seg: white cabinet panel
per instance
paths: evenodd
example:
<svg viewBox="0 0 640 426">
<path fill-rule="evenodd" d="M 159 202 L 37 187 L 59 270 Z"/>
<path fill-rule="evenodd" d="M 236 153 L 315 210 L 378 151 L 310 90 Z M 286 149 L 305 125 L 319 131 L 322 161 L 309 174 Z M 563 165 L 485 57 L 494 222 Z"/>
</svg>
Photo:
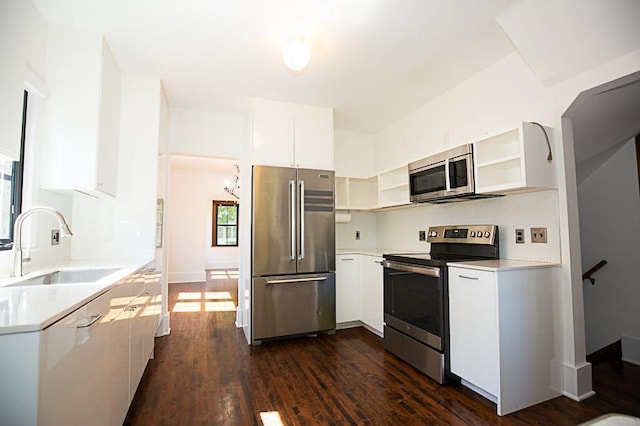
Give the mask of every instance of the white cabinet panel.
<svg viewBox="0 0 640 426">
<path fill-rule="evenodd" d="M 252 164 L 330 170 L 334 169 L 333 109 L 259 99 L 254 99 L 252 105 Z"/>
<path fill-rule="evenodd" d="M 554 362 L 553 319 L 553 299 L 551 268 L 536 268 L 490 272 L 458 267 L 449 267 L 450 336 L 451 371 L 473 386 L 493 396 L 497 404 L 497 414 L 504 415 L 560 395 L 561 371 L 555 369 L 560 367 Z"/>
<path fill-rule="evenodd" d="M 333 112 L 331 109 L 304 105 L 297 105 L 295 108 L 294 125 L 295 129 L 294 135 L 295 145 L 294 150 L 295 166 L 299 167 L 315 169 L 334 170 L 334 137 Z"/>
<path fill-rule="evenodd" d="M 360 281 L 359 285 L 360 291 L 360 320 L 365 324 L 382 336 L 383 332 L 383 296 L 384 292 L 383 285 L 383 271 L 382 264 L 383 258 L 378 256 L 365 255 L 361 255 L 360 260 Z"/>
<path fill-rule="evenodd" d="M 96 367 L 105 365 L 108 361 L 109 328 L 106 321 L 109 311 L 109 294 L 105 293 L 43 331 L 41 337 L 40 383 L 39 387 L 38 424 L 57 425 L 84 424 L 101 424 L 108 416 L 107 407 L 104 403 L 107 396 L 107 390 L 104 386 L 104 370 Z"/>
<path fill-rule="evenodd" d="M 500 132 L 477 141 L 474 145 L 474 153 L 476 192 L 504 194 L 516 192 L 556 188 L 555 166 L 553 162 L 548 159 L 551 154 L 553 129 L 546 127 L 542 128 L 536 124 L 528 122 L 522 122 L 516 127 Z"/>
<path fill-rule="evenodd" d="M 291 167 L 295 164 L 293 156 L 294 150 L 294 112 L 290 104 L 259 99 L 255 99 L 252 106 L 252 136 L 253 160 L 254 164 Z"/>
<path fill-rule="evenodd" d="M 451 356 L 450 363 L 452 372 L 493 395 L 498 395 L 498 338 L 496 290 L 493 273 L 453 268 L 449 268 L 450 337 Z"/>
<path fill-rule="evenodd" d="M 114 195 L 116 191 L 120 106 L 120 71 L 107 45 L 101 37 L 78 30 L 51 25 L 49 29 L 49 39 L 47 49 L 47 80 L 48 96 L 44 105 L 43 140 L 43 154 L 47 160 L 43 165 L 40 186 L 48 189 L 66 191 L 76 191 L 98 195 L 106 193 Z"/>
<path fill-rule="evenodd" d="M 359 276 L 358 260 L 359 256 L 355 254 L 347 255 L 336 255 L 336 323 L 345 323 L 359 320 L 360 305 L 359 284 L 358 280 Z"/>
</svg>

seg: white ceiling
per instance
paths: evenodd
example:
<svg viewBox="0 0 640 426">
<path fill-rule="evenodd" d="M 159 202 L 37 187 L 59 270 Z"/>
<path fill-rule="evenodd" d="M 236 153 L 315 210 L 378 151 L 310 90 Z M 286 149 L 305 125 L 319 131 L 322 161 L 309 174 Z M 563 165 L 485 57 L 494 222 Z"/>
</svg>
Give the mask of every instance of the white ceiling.
<svg viewBox="0 0 640 426">
<path fill-rule="evenodd" d="M 247 111 L 249 98 L 255 96 L 278 100 L 333 107 L 337 129 L 375 132 L 515 50 L 495 19 L 515 1 L 508 0 L 305 0 L 31 0 L 48 21 L 104 34 L 122 70 L 161 79 L 170 106 L 228 113 L 243 113 Z M 300 33 L 312 43 L 312 59 L 304 73 L 295 74 L 285 69 L 281 57 L 281 48 L 287 37 Z"/>
</svg>

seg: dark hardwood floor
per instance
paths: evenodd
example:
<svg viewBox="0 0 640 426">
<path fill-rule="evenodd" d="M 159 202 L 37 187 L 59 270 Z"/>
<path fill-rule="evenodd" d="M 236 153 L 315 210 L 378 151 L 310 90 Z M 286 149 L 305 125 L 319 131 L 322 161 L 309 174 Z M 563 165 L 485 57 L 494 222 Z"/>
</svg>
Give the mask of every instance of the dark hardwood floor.
<svg viewBox="0 0 640 426">
<path fill-rule="evenodd" d="M 285 425 L 343 424 L 366 425 L 454 424 L 458 425 L 521 424 L 574 425 L 613 412 L 640 416 L 640 367 L 620 361 L 595 365 L 593 371 L 595 396 L 579 403 L 563 396 L 504 417 L 497 417 L 495 405 L 472 391 L 457 384 L 441 386 L 384 350 L 381 339 L 362 328 L 342 330 L 331 336 L 307 337 L 249 346 L 241 330 L 234 327 L 237 279 L 214 270 L 217 276 L 199 284 L 170 284 L 171 335 L 156 339 L 155 358 L 150 361 L 125 421 L 126 425 L 210 425 L 219 424 L 240 425 L 263 424 L 261 413 L 278 416 Z"/>
</svg>

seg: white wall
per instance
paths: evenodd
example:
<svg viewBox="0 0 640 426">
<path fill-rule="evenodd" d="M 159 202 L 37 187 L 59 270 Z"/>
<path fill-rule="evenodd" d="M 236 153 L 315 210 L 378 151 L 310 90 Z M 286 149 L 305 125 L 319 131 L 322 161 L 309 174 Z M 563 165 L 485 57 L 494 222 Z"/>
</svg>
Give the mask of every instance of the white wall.
<svg viewBox="0 0 640 426">
<path fill-rule="evenodd" d="M 578 188 L 580 215 L 580 228 L 583 269 L 588 269 L 604 258 L 609 263 L 594 275 L 596 282 L 593 286 L 586 280 L 584 284 L 585 319 L 587 332 L 586 341 L 588 354 L 620 339 L 622 335 L 628 335 L 640 339 L 640 288 L 638 281 L 637 267 L 640 263 L 640 203 L 635 147 L 635 141 L 632 139 L 610 159 L 586 179 L 582 183 Z"/>
<path fill-rule="evenodd" d="M 157 162 L 162 92 L 160 80 L 123 75 L 122 84 L 117 197 L 96 198 L 79 196 L 73 198 L 73 218 L 74 234 L 71 253 L 72 259 L 114 259 L 136 257 L 146 257 L 152 260 L 155 254 L 155 232 L 157 185 Z"/>
<path fill-rule="evenodd" d="M 361 177 L 370 177 L 376 174 L 375 165 L 375 138 L 373 134 L 340 130 L 336 129 L 334 133 L 334 142 L 335 170 L 336 176 Z"/>
<path fill-rule="evenodd" d="M 336 248 L 361 249 L 381 247 L 388 247 L 381 243 L 379 244 L 380 240 L 377 228 L 377 214 L 372 212 L 360 211 L 350 211 L 351 219 L 349 223 L 336 223 Z M 355 240 L 356 231 L 360 231 L 360 240 Z"/>
<path fill-rule="evenodd" d="M 216 159 L 209 162 L 202 157 L 190 163 L 188 159 L 185 163 L 172 161 L 171 173 L 169 209 L 171 213 L 168 223 L 169 253 L 169 282 L 200 282 L 206 280 L 205 269 L 238 268 L 238 247 L 211 247 L 212 240 L 212 200 L 232 200 L 223 190 L 225 180 L 233 180 L 233 166 L 237 161 Z"/>
<path fill-rule="evenodd" d="M 178 108 L 170 108 L 170 124 L 169 147 L 170 153 L 179 154 L 225 158 L 241 158 L 246 136 L 246 118 L 240 116 L 207 112 Z"/>
</svg>

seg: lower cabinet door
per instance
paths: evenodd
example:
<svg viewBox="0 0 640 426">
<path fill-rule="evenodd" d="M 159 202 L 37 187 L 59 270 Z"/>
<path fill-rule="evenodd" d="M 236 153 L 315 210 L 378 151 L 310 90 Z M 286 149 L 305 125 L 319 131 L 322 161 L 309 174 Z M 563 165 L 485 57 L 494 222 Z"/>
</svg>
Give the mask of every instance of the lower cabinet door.
<svg viewBox="0 0 640 426">
<path fill-rule="evenodd" d="M 495 273 L 450 267 L 449 272 L 450 355 L 451 371 L 468 382 L 495 396 L 499 394 L 499 369 L 497 301 L 497 293 Z"/>
<path fill-rule="evenodd" d="M 383 319 L 384 315 L 383 298 L 384 294 L 383 279 L 382 257 L 367 255 L 360 255 L 360 281 L 359 285 L 360 291 L 360 318 L 362 322 L 376 331 L 379 335 L 383 335 Z"/>
<path fill-rule="evenodd" d="M 101 369 L 109 362 L 109 330 L 107 319 L 110 308 L 109 303 L 110 298 L 107 292 L 68 315 L 41 332 L 40 373 L 40 385 L 38 391 L 38 424 L 47 425 L 109 425 L 109 410 L 105 402 L 108 390 L 104 386 L 105 371 Z"/>
<path fill-rule="evenodd" d="M 348 255 L 336 255 L 336 323 L 343 323 L 357 321 L 360 319 L 359 313 L 360 309 L 359 302 L 360 299 L 358 285 L 359 274 L 358 267 L 358 261 L 359 255 L 354 254 Z"/>
</svg>

